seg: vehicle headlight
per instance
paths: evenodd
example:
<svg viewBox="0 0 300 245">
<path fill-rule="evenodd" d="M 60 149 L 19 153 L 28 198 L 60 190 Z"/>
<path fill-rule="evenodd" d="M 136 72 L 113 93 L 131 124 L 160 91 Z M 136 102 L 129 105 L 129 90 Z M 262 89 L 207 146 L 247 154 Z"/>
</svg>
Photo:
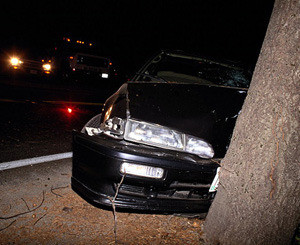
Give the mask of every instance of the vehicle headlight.
<svg viewBox="0 0 300 245">
<path fill-rule="evenodd" d="M 143 122 L 139 122 L 134 120 L 129 119 L 126 124 L 125 132 L 124 136 L 125 140 L 141 143 L 148 144 L 160 147 L 172 149 L 183 149 L 183 139 L 181 134 L 175 131 L 168 128 L 153 124 Z"/>
<path fill-rule="evenodd" d="M 185 151 L 191 153 L 198 155 L 201 157 L 206 158 L 211 158 L 214 156 L 214 152 L 212 146 L 208 143 L 198 138 L 192 136 L 186 135 L 186 142 Z"/>
<path fill-rule="evenodd" d="M 22 62 L 19 58 L 18 58 L 14 57 L 10 59 L 10 62 L 12 66 L 18 66 L 23 63 Z"/>
<path fill-rule="evenodd" d="M 43 64 L 43 69 L 46 71 L 50 71 L 51 69 L 51 65 L 49 64 Z"/>
<path fill-rule="evenodd" d="M 102 73 L 101 76 L 103 78 L 108 78 L 109 76 L 110 75 L 106 73 Z"/>
<path fill-rule="evenodd" d="M 190 153 L 195 154 L 203 158 L 211 158 L 215 155 L 212 147 L 210 144 L 199 138 L 181 133 L 177 131 L 159 125 L 128 119 L 126 123 L 124 137 L 125 140 L 138 143 L 159 147 L 167 149 L 171 149 Z"/>
</svg>

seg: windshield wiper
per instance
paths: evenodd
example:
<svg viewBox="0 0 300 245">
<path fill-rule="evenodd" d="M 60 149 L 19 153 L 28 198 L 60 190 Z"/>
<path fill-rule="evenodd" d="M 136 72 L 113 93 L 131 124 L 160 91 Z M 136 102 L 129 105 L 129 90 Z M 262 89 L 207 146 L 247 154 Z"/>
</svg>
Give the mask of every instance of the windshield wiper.
<svg viewBox="0 0 300 245">
<path fill-rule="evenodd" d="M 169 81 L 161 77 L 153 75 L 142 73 L 136 73 L 136 75 L 148 77 L 152 79 L 153 79 L 167 83 L 169 83 Z"/>
</svg>

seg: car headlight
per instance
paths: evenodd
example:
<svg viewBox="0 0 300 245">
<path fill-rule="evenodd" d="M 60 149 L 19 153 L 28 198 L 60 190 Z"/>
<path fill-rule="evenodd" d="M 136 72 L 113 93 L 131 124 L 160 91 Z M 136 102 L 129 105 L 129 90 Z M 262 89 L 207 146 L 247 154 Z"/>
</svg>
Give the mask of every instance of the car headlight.
<svg viewBox="0 0 300 245">
<path fill-rule="evenodd" d="M 110 75 L 106 73 L 102 73 L 101 76 L 103 78 L 108 78 L 109 76 Z"/>
<path fill-rule="evenodd" d="M 43 64 L 43 67 L 44 71 L 51 71 L 51 65 L 49 64 Z"/>
<path fill-rule="evenodd" d="M 125 140 L 138 143 L 159 147 L 167 149 L 171 149 L 190 153 L 195 154 L 203 158 L 211 158 L 215 155 L 212 147 L 210 144 L 199 138 L 181 133 L 177 131 L 159 125 L 128 119 L 126 123 L 124 137 Z"/>
<path fill-rule="evenodd" d="M 14 57 L 10 59 L 10 63 L 11 65 L 16 67 L 17 66 L 18 66 L 23 63 L 19 58 Z"/>
<path fill-rule="evenodd" d="M 201 157 L 206 158 L 211 158 L 214 156 L 214 152 L 212 146 L 206 142 L 198 138 L 188 135 L 186 135 L 186 140 L 185 151 L 191 153 L 198 155 Z"/>
<path fill-rule="evenodd" d="M 171 149 L 183 149 L 183 139 L 181 134 L 175 131 L 168 128 L 153 124 L 142 122 L 137 121 L 129 119 L 126 124 L 125 132 L 124 136 L 125 140 L 152 145 L 155 146 Z"/>
</svg>

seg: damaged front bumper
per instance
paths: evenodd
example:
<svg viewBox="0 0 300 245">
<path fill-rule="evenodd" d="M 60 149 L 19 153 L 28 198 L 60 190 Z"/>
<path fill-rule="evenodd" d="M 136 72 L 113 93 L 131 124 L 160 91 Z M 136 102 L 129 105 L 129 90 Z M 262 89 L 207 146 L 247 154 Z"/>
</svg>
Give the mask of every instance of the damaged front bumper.
<svg viewBox="0 0 300 245">
<path fill-rule="evenodd" d="M 201 158 L 187 153 L 179 152 L 131 143 L 121 140 L 113 139 L 104 135 L 93 136 L 89 136 L 83 133 L 73 132 L 73 160 L 72 177 L 71 181 L 73 190 L 86 200 L 96 206 L 105 207 L 110 207 L 118 189 L 118 194 L 114 202 L 115 207 L 119 209 L 148 212 L 181 213 L 200 213 L 207 212 L 216 192 L 208 192 L 219 166 L 215 161 Z M 123 176 L 121 172 L 121 166 L 124 162 L 128 163 L 164 169 L 162 178 L 150 178 L 126 174 L 119 188 L 117 187 Z"/>
</svg>

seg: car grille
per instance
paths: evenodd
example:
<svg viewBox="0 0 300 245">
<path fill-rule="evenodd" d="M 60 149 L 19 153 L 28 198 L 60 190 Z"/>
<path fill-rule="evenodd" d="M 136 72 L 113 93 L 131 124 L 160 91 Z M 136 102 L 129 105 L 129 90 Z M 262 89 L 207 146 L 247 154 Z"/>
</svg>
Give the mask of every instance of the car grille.
<svg viewBox="0 0 300 245">
<path fill-rule="evenodd" d="M 199 200 L 208 200 L 214 197 L 215 193 L 209 193 L 208 191 L 211 184 L 190 183 L 186 183 L 175 181 L 170 184 L 169 188 L 153 187 L 146 187 L 126 184 L 122 184 L 119 189 L 119 193 L 126 195 L 142 197 L 147 198 L 170 199 Z M 117 184 L 114 185 L 115 191 L 117 188 Z"/>
</svg>

